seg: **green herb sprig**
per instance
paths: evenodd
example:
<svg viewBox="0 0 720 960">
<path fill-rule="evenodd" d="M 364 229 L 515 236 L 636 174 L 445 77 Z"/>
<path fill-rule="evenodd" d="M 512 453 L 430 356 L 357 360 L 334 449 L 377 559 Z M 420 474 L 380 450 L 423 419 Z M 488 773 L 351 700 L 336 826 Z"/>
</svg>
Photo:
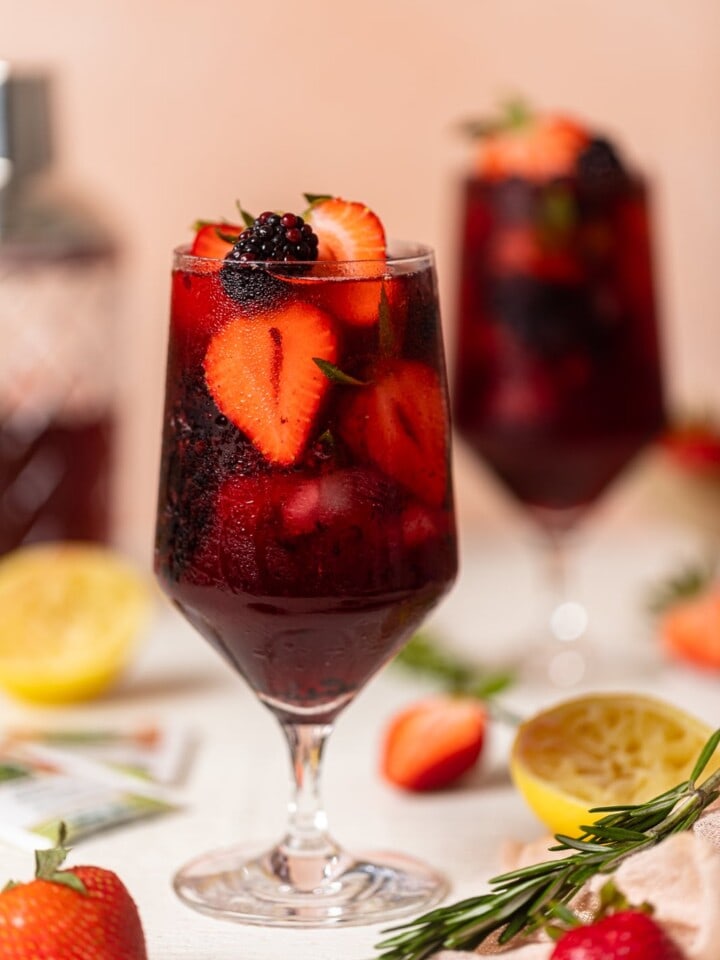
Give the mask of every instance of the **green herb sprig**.
<svg viewBox="0 0 720 960">
<path fill-rule="evenodd" d="M 436 681 L 451 693 L 460 694 L 486 700 L 501 692 L 511 685 L 514 679 L 512 672 L 506 670 L 488 671 L 448 651 L 425 633 L 417 633 L 396 657 L 395 662 L 399 665 Z"/>
<path fill-rule="evenodd" d="M 653 586 L 647 597 L 647 606 L 650 613 L 657 616 L 661 614 L 674 605 L 680 602 L 691 599 L 710 587 L 717 576 L 718 570 L 718 558 L 714 553 L 705 559 L 686 564 Z"/>
<path fill-rule="evenodd" d="M 672 834 L 690 829 L 705 809 L 720 796 L 720 769 L 714 771 L 701 784 L 697 782 L 720 743 L 719 728 L 704 746 L 688 781 L 642 804 L 597 807 L 593 811 L 607 814 L 593 824 L 581 827 L 584 832 L 577 839 L 559 834 L 551 851 L 569 851 L 567 856 L 506 873 L 490 880 L 491 892 L 431 911 L 413 921 L 385 931 L 394 934 L 377 945 L 381 960 L 424 960 L 441 949 L 472 950 L 493 932 L 500 931 L 499 942 L 504 944 L 521 934 L 529 934 L 550 922 L 557 913 L 558 905 L 565 905 L 578 894 L 589 879 L 598 874 L 610 874 L 627 858 L 655 845 Z"/>
</svg>

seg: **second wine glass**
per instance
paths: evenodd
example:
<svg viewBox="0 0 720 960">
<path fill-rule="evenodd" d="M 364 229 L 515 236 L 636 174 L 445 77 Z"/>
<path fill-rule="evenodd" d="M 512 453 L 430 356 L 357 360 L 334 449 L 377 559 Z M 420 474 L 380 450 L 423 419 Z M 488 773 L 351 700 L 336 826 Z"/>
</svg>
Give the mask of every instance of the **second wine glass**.
<svg viewBox="0 0 720 960">
<path fill-rule="evenodd" d="M 547 620 L 527 652 L 538 679 L 561 687 L 586 679 L 596 658 L 587 636 L 588 612 L 566 590 L 566 536 L 624 467 L 663 428 L 664 416 L 646 185 L 624 168 L 612 146 L 569 121 L 523 113 L 510 121 L 507 129 L 488 135 L 477 173 L 465 180 L 454 414 L 459 434 L 533 518 L 544 536 L 549 584 L 554 597 Z"/>
</svg>

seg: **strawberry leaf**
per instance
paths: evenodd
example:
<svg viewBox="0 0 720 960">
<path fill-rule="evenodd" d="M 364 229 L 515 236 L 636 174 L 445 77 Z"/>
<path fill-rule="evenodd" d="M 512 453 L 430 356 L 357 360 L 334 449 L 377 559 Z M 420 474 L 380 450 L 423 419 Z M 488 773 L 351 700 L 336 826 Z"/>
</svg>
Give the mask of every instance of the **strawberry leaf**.
<svg viewBox="0 0 720 960">
<path fill-rule="evenodd" d="M 40 879 L 70 887 L 79 893 L 86 894 L 87 890 L 81 879 L 70 871 L 59 869 L 64 862 L 69 851 L 65 846 L 67 834 L 66 824 L 62 820 L 58 826 L 58 836 L 56 846 L 47 850 L 35 850 L 35 879 Z"/>
<path fill-rule="evenodd" d="M 508 131 L 518 130 L 529 124 L 533 117 L 533 113 L 526 102 L 516 97 L 501 104 L 498 116 L 491 118 L 471 118 L 460 122 L 457 126 L 460 132 L 471 138 L 480 139 L 500 133 Z"/>
<path fill-rule="evenodd" d="M 51 877 L 47 878 L 50 882 L 66 886 L 83 895 L 87 895 L 87 888 L 80 878 L 70 870 L 54 872 Z"/>
<path fill-rule="evenodd" d="M 225 242 L 230 243 L 234 245 L 240 235 L 237 233 L 227 233 L 217 228 L 216 233 L 219 238 Z"/>
<path fill-rule="evenodd" d="M 310 207 L 327 200 L 332 199 L 332 195 L 328 194 L 318 194 L 304 193 L 303 196 L 306 201 Z"/>
<path fill-rule="evenodd" d="M 651 614 L 660 615 L 679 602 L 691 599 L 707 590 L 715 579 L 717 568 L 717 562 L 714 556 L 706 560 L 686 565 L 656 584 L 651 590 L 647 600 L 647 605 Z"/>
<path fill-rule="evenodd" d="M 247 227 L 252 227 L 254 223 L 255 218 L 247 211 L 243 208 L 239 200 L 236 200 L 236 207 L 243 222 Z"/>
<path fill-rule="evenodd" d="M 357 386 L 362 387 L 370 385 L 371 381 L 362 381 L 344 372 L 339 368 L 333 364 L 321 358 L 313 357 L 313 361 L 327 378 L 332 382 L 349 386 Z"/>
<path fill-rule="evenodd" d="M 64 836 L 58 838 L 58 844 L 53 848 L 46 850 L 35 850 L 35 877 L 38 879 L 44 879 L 49 880 L 57 873 L 64 862 L 69 851 L 63 846 Z"/>
</svg>

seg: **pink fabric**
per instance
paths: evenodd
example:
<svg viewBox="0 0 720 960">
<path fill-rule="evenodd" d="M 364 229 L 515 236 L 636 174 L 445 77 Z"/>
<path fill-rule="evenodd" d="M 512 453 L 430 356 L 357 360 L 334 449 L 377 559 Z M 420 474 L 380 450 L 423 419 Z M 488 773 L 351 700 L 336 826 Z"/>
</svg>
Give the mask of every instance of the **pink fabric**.
<svg viewBox="0 0 720 960">
<path fill-rule="evenodd" d="M 693 831 L 673 835 L 655 847 L 640 853 L 624 862 L 614 875 L 615 883 L 631 903 L 651 902 L 655 909 L 655 917 L 682 948 L 688 960 L 718 960 L 720 954 L 720 806 L 716 805 L 699 820 Z M 492 943 L 486 943 L 476 950 L 478 954 L 499 956 L 504 960 L 548 960 L 554 945 L 545 938 L 502 950 Z M 512 869 L 549 859 L 548 847 L 552 842 L 550 837 L 528 844 L 507 844 L 504 851 L 505 869 Z M 604 876 L 594 878 L 574 906 L 582 915 L 592 905 L 593 895 L 608 878 Z M 435 955 L 435 960 L 457 960 L 468 957 L 466 952 L 444 951 Z"/>
</svg>

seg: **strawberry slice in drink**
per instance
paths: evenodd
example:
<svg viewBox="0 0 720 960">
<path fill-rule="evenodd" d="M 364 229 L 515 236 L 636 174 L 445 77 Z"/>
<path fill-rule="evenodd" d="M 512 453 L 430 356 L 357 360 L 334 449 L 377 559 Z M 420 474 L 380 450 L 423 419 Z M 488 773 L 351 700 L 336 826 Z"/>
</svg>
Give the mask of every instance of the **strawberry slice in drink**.
<svg viewBox="0 0 720 960">
<path fill-rule="evenodd" d="M 343 440 L 360 461 L 373 463 L 387 475 L 415 494 L 421 501 L 436 507 L 443 504 L 447 495 L 448 470 L 446 444 L 446 402 L 444 390 L 438 374 L 426 364 L 411 360 L 390 359 L 377 362 L 368 375 L 369 385 L 354 388 L 342 411 L 338 429 Z"/>
<path fill-rule="evenodd" d="M 300 301 L 258 313 L 249 310 L 238 314 L 213 337 L 205 355 L 204 366 L 206 385 L 219 410 L 247 436 L 258 450 L 273 464 L 289 466 L 296 462 L 305 448 L 322 401 L 329 387 L 329 382 L 312 359 L 317 357 L 333 364 L 337 357 L 337 340 L 332 320 L 324 311 Z"/>
<path fill-rule="evenodd" d="M 318 237 L 318 264 L 315 272 L 318 277 L 323 277 L 322 261 L 348 261 L 347 278 L 324 283 L 322 287 L 323 306 L 343 322 L 355 326 L 373 326 L 379 322 L 383 280 L 368 279 L 385 275 L 386 245 L 385 230 L 379 218 L 363 203 L 332 197 L 313 204 L 308 214 L 308 222 Z M 361 265 L 356 261 L 368 261 Z"/>
</svg>

